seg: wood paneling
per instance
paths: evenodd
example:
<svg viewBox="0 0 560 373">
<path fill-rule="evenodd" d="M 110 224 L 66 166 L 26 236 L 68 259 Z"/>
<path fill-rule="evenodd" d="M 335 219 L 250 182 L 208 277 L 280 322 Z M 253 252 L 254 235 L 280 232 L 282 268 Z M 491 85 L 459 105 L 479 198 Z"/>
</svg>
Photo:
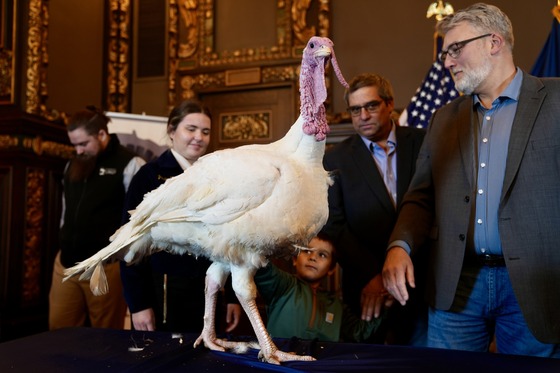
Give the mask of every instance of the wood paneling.
<svg viewBox="0 0 560 373">
<path fill-rule="evenodd" d="M 0 110 L 0 292 L 0 342 L 47 330 L 48 295 L 54 258 L 58 248 L 58 235 L 61 207 L 61 183 L 63 168 L 71 151 L 64 126 L 51 123 L 37 117 L 13 111 Z"/>
<path fill-rule="evenodd" d="M 284 136 L 294 122 L 294 102 L 295 98 L 293 85 L 289 84 L 280 86 L 249 88 L 202 93 L 200 97 L 211 110 L 212 118 L 212 129 L 210 150 L 215 150 L 253 143 L 268 143 Z M 269 113 L 268 123 L 262 125 L 267 125 L 267 136 L 260 139 L 256 136 L 234 140 L 228 140 L 223 134 L 223 123 L 219 120 L 225 116 L 237 115 L 241 116 L 245 114 L 249 116 L 255 113 L 265 113 Z"/>
</svg>

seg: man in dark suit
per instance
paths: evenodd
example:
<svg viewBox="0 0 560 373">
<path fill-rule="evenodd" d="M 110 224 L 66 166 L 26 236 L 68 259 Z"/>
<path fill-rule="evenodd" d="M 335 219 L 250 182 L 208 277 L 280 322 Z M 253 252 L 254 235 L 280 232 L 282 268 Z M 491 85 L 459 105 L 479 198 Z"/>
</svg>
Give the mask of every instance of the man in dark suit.
<svg viewBox="0 0 560 373">
<path fill-rule="evenodd" d="M 419 157 L 415 175 L 401 206 L 401 211 L 392 235 L 383 273 L 386 289 L 403 305 L 408 299 L 407 284 L 414 287 L 415 273 L 409 255 L 421 250 L 428 241 L 430 253 L 427 286 L 430 305 L 428 343 L 430 347 L 485 351 L 494 335 L 499 353 L 560 357 L 560 251 L 557 246 L 560 240 L 560 79 L 537 79 L 516 68 L 513 59 L 513 34 L 510 19 L 495 6 L 478 3 L 447 17 L 438 23 L 438 30 L 445 35 L 441 58 L 454 75 L 456 88 L 465 94 L 433 114 Z"/>
<path fill-rule="evenodd" d="M 425 130 L 398 126 L 392 118 L 394 106 L 393 90 L 389 81 L 377 74 L 361 74 L 352 79 L 345 94 L 345 98 L 356 134 L 343 141 L 327 152 L 324 158 L 325 169 L 335 173 L 335 183 L 329 190 L 329 219 L 323 231 L 333 238 L 340 256 L 339 262 L 343 269 L 343 299 L 362 319 L 367 320 L 380 315 L 385 305 L 391 302 L 383 286 L 381 272 L 389 236 L 397 217 L 397 207 L 407 189 L 415 169 L 415 163 Z M 389 326 L 391 343 L 409 344 L 415 318 L 409 316 L 398 317 L 403 308 L 397 305 L 389 314 L 389 320 L 400 319 L 395 322 L 400 326 L 398 332 Z M 375 342 L 385 342 L 385 335 L 377 335 Z"/>
</svg>

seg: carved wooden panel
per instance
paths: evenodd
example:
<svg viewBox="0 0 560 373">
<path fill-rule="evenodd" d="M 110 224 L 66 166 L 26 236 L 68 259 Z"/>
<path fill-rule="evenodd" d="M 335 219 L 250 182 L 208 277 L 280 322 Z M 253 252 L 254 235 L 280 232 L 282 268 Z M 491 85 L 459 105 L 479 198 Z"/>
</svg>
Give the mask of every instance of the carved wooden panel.
<svg viewBox="0 0 560 373">
<path fill-rule="evenodd" d="M 14 102 L 15 76 L 15 63 L 16 55 L 15 32 L 16 4 L 15 0 L 0 0 L 0 104 L 11 104 Z"/>
<path fill-rule="evenodd" d="M 287 83 L 298 85 L 298 70 L 302 50 L 311 35 L 329 36 L 330 0 L 242 0 L 238 1 L 226 0 L 170 0 L 169 81 L 169 103 L 170 107 L 182 99 L 198 97 L 234 86 L 249 85 L 245 89 L 251 89 L 271 83 Z M 297 95 L 288 106 L 297 107 Z"/>
<path fill-rule="evenodd" d="M 9 110 L 5 106 L 0 114 L 0 342 L 47 330 L 48 293 L 50 286 L 53 260 L 58 248 L 58 236 L 61 207 L 62 173 L 65 164 L 73 152 L 73 147 L 69 146 L 66 131 L 62 126 L 58 127 L 38 117 Z"/>
<path fill-rule="evenodd" d="M 130 103 L 130 77 L 132 68 L 130 62 L 130 46 L 131 38 L 130 31 L 132 26 L 131 21 L 131 7 L 130 0 L 108 0 L 108 22 L 107 63 L 107 91 L 106 106 L 108 111 L 124 112 L 128 112 Z"/>
<path fill-rule="evenodd" d="M 268 143 L 283 136 L 294 122 L 294 111 L 292 106 L 295 91 L 293 85 L 281 85 L 283 86 L 266 87 L 254 89 L 209 92 L 201 94 L 201 98 L 211 109 L 212 118 L 213 116 L 210 149 L 214 150 L 254 143 Z"/>
<path fill-rule="evenodd" d="M 137 0 L 135 4 L 134 50 L 134 75 L 136 79 L 143 78 L 164 77 L 167 70 L 166 65 L 167 61 L 166 54 L 166 37 L 167 29 L 166 20 L 167 6 L 165 2 L 160 0 Z"/>
</svg>

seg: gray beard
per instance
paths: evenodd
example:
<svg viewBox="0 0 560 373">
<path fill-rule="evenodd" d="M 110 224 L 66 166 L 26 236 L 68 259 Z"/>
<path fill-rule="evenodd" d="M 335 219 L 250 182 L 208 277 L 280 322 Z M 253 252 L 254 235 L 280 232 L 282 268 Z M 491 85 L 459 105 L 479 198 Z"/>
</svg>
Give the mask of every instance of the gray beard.
<svg viewBox="0 0 560 373">
<path fill-rule="evenodd" d="M 463 77 L 459 80 L 455 82 L 455 86 L 457 90 L 465 94 L 469 95 L 475 93 L 477 89 L 484 80 L 489 76 L 491 68 L 489 61 L 485 61 L 483 65 L 476 69 L 466 73 L 463 73 Z"/>
</svg>

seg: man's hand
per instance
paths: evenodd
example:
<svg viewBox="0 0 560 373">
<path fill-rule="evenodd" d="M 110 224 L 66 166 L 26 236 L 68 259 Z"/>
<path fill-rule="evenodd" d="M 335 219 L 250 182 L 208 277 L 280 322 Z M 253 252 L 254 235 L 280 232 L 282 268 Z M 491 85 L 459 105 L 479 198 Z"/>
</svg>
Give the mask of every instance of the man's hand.
<svg viewBox="0 0 560 373">
<path fill-rule="evenodd" d="M 238 325 L 240 320 L 242 309 L 241 305 L 233 303 L 227 303 L 226 324 L 227 326 L 225 332 L 230 332 L 235 329 Z"/>
<path fill-rule="evenodd" d="M 154 312 L 152 308 L 149 308 L 132 314 L 132 322 L 135 330 L 148 331 L 155 331 L 155 317 Z"/>
<path fill-rule="evenodd" d="M 361 296 L 362 314 L 361 316 L 362 320 L 371 321 L 372 317 L 378 318 L 380 315 L 383 307 L 390 307 L 393 301 L 392 298 L 388 297 L 388 293 L 383 286 L 382 275 L 378 274 L 363 288 Z"/>
<path fill-rule="evenodd" d="M 407 283 L 413 288 L 415 288 L 414 271 L 412 261 L 408 253 L 402 248 L 402 247 L 394 246 L 387 253 L 382 273 L 384 286 L 387 290 L 400 304 L 404 306 L 409 297 L 407 289 Z"/>
</svg>

